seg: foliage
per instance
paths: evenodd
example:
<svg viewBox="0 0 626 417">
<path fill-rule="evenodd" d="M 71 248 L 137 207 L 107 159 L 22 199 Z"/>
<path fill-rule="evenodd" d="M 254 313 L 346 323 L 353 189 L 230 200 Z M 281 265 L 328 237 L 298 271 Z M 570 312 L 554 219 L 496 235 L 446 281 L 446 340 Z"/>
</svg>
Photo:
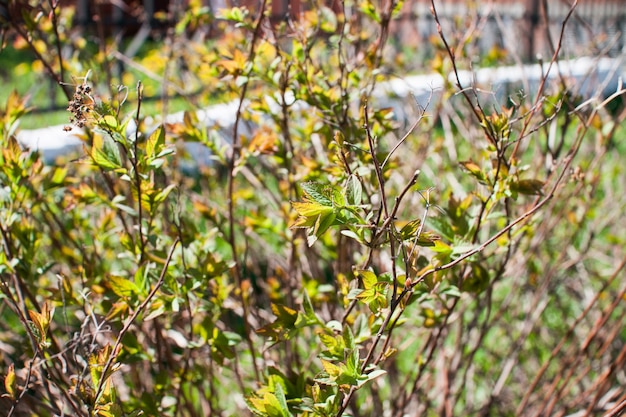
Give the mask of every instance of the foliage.
<svg viewBox="0 0 626 417">
<path fill-rule="evenodd" d="M 0 367 L 4 390 L 0 405 L 9 415 L 152 416 L 257 415 L 262 416 L 415 415 L 547 415 L 611 408 L 624 390 L 624 289 L 625 241 L 619 230 L 626 201 L 619 191 L 624 180 L 622 112 L 605 110 L 614 97 L 582 99 L 564 77 L 552 84 L 547 75 L 537 87 L 503 103 L 483 100 L 484 85 L 462 85 L 458 68 L 469 67 L 469 54 L 457 54 L 433 4 L 433 19 L 440 31 L 433 67 L 451 80 L 427 108 L 410 103 L 414 120 L 407 126 L 394 118 L 394 109 L 380 106 L 375 87 L 387 79 L 386 44 L 401 2 L 348 1 L 338 10 L 318 6 L 284 22 L 269 22 L 269 6 L 224 9 L 216 16 L 192 0 L 160 50 L 147 53 L 172 91 L 195 84 L 237 104 L 233 126 L 207 125 L 200 112 L 187 111 L 180 121 L 159 121 L 143 111 L 145 84 L 111 90 L 97 81 L 108 73 L 95 58 L 83 73 L 66 63 L 60 47 L 44 66 L 59 81 L 69 70 L 76 81 L 68 95 L 70 117 L 84 144 L 82 153 L 45 166 L 38 152 L 21 148 L 15 137 L 19 120 L 29 111 L 26 99 L 12 93 L 1 112 L 0 199 L 2 322 L 0 326 Z M 14 29 L 33 48 L 66 42 L 56 3 L 48 2 L 47 21 L 35 6 Z M 206 41 L 199 30 L 206 21 L 219 21 L 220 40 Z M 199 144 L 211 150 L 211 164 L 197 164 L 189 150 Z M 186 66 L 194 80 L 176 79 L 175 63 Z M 558 42 L 549 71 L 558 71 Z"/>
</svg>

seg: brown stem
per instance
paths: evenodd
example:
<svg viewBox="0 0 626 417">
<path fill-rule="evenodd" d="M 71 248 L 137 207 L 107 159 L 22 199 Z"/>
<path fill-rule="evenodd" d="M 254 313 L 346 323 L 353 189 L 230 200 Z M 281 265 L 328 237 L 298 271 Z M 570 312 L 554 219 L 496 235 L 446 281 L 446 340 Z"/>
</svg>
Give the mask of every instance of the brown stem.
<svg viewBox="0 0 626 417">
<path fill-rule="evenodd" d="M 102 369 L 101 376 L 94 397 L 97 401 L 103 391 L 104 385 L 107 381 L 106 375 L 112 367 L 113 362 L 116 358 L 124 336 L 128 331 L 137 318 L 145 309 L 160 289 L 164 282 L 167 270 L 174 254 L 175 249 L 180 241 L 178 236 L 172 245 L 158 280 L 148 295 L 144 300 L 127 320 L 117 337 L 110 354 Z"/>
<path fill-rule="evenodd" d="M 249 307 L 243 280 L 238 252 L 236 245 L 235 228 L 234 200 L 235 188 L 234 183 L 236 166 L 241 150 L 241 145 L 239 135 L 239 127 L 242 117 L 242 111 L 249 85 L 249 77 L 255 66 L 251 65 L 246 75 L 247 79 L 242 86 L 233 130 L 232 145 L 232 154 L 228 161 L 228 183 L 227 187 L 228 201 L 228 227 L 229 231 L 228 240 L 231 250 L 234 262 L 233 271 L 237 285 L 239 289 L 239 294 L 242 304 L 246 343 L 250 352 L 254 369 L 256 380 L 260 381 L 260 373 L 256 358 L 257 354 L 251 335 L 252 331 L 249 320 Z M 264 20 L 267 4 L 267 0 L 263 0 L 256 21 L 248 55 L 247 62 L 253 63 L 256 55 L 256 44 L 261 35 L 261 26 Z"/>
</svg>

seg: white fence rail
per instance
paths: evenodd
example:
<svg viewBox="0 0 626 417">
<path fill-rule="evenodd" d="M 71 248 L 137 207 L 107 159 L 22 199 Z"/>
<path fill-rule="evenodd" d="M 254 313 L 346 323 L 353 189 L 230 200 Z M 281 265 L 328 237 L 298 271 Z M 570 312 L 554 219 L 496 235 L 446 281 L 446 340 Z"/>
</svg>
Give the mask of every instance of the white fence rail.
<svg viewBox="0 0 626 417">
<path fill-rule="evenodd" d="M 548 72 L 549 79 L 556 80 L 559 74 L 568 81 L 571 89 L 587 99 L 607 97 L 616 91 L 625 69 L 621 60 L 608 58 L 595 59 L 585 58 L 560 62 L 550 69 L 547 63 L 517 67 L 484 68 L 473 72 L 464 71 L 459 74 L 462 86 L 466 88 L 472 86 L 478 87 L 482 91 L 499 99 L 512 91 L 522 90 L 532 95 L 543 75 Z M 410 76 L 394 79 L 378 86 L 374 94 L 372 105 L 376 107 L 392 107 L 399 122 L 415 116 L 414 108 L 411 103 L 414 97 L 420 105 L 432 107 L 440 99 L 444 81 L 441 76 L 435 74 Z M 80 130 L 74 127 L 72 131 L 64 131 L 64 124 L 32 130 L 22 130 L 17 133 L 18 141 L 25 147 L 42 152 L 46 161 L 51 162 L 58 156 L 76 149 L 83 144 L 79 138 Z M 227 142 L 235 120 L 237 102 L 211 106 L 198 112 L 198 118 L 205 128 L 219 129 Z M 191 145 L 199 163 L 208 162 L 208 150 L 201 149 L 196 145 Z M 173 123 L 183 121 L 183 112 L 167 116 L 166 122 Z M 450 82 L 455 82 L 450 74 Z M 160 122 L 155 119 L 154 126 Z"/>
</svg>

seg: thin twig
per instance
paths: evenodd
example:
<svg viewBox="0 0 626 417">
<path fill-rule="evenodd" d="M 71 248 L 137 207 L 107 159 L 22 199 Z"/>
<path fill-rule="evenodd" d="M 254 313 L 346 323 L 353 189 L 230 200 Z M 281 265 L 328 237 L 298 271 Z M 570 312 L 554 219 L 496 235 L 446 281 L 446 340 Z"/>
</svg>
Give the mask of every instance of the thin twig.
<svg viewBox="0 0 626 417">
<path fill-rule="evenodd" d="M 239 127 L 243 116 L 242 112 L 249 85 L 250 75 L 253 70 L 254 66 L 250 64 L 250 68 L 246 74 L 246 79 L 241 88 L 234 126 L 233 125 L 232 153 L 228 163 L 227 195 L 228 207 L 228 227 L 229 231 L 228 240 L 234 261 L 233 272 L 239 289 L 243 312 L 243 319 L 245 330 L 245 338 L 250 352 L 256 379 L 260 382 L 260 372 L 258 366 L 256 357 L 257 353 L 251 335 L 252 330 L 250 326 L 249 317 L 249 308 L 244 286 L 237 246 L 236 247 L 234 201 L 235 188 L 234 183 L 236 172 L 236 166 L 241 150 L 241 145 L 239 135 Z M 267 0 L 263 0 L 256 20 L 248 54 L 247 62 L 253 63 L 256 55 L 256 44 L 261 35 L 261 30 L 265 15 L 265 11 L 267 6 Z"/>
<path fill-rule="evenodd" d="M 100 379 L 95 393 L 96 403 L 102 392 L 107 379 L 105 377 L 111 368 L 121 346 L 122 340 L 123 338 L 139 315 L 142 313 L 160 289 L 164 282 L 168 267 L 171 262 L 175 249 L 180 241 L 180 240 L 177 236 L 171 247 L 164 265 L 158 280 L 148 295 L 145 299 L 127 320 L 119 334 L 115 342 L 108 358 L 102 369 Z"/>
</svg>

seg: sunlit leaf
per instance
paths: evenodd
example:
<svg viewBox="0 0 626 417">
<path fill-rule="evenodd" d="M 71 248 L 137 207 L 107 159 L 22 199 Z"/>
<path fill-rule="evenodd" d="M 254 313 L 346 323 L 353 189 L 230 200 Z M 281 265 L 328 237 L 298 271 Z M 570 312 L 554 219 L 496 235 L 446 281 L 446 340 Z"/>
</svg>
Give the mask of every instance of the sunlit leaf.
<svg viewBox="0 0 626 417">
<path fill-rule="evenodd" d="M 323 184 L 315 182 L 305 182 L 300 184 L 301 189 L 305 193 L 306 197 L 312 201 L 321 205 L 331 207 L 333 204 L 331 197 L 332 193 L 328 185 Z"/>
<path fill-rule="evenodd" d="M 322 214 L 327 214 L 332 213 L 333 210 L 332 207 L 315 202 L 290 202 L 295 211 L 301 216 L 307 219 L 307 223 L 303 225 L 299 224 L 295 227 L 308 226 L 313 226 L 318 216 Z"/>
<path fill-rule="evenodd" d="M 358 270 L 357 272 L 356 270 L 356 275 L 360 278 L 363 284 L 363 288 L 365 289 L 369 289 L 373 287 L 378 281 L 378 279 L 375 273 L 369 270 Z"/>
<path fill-rule="evenodd" d="M 461 166 L 464 168 L 481 183 L 486 184 L 488 183 L 488 178 L 486 174 L 482 170 L 479 165 L 469 159 L 468 161 L 464 161 L 460 162 Z"/>
<path fill-rule="evenodd" d="M 4 383 L 5 388 L 7 395 L 11 400 L 15 400 L 17 392 L 17 385 L 16 376 L 13 363 L 11 363 L 8 368 Z"/>
<path fill-rule="evenodd" d="M 360 3 L 360 10 L 366 15 L 372 19 L 377 23 L 381 23 L 381 19 L 379 14 L 374 3 L 370 0 L 365 0 L 361 2 Z"/>
<path fill-rule="evenodd" d="M 432 232 L 426 232 L 422 231 L 419 236 L 417 242 L 418 245 L 421 246 L 431 247 L 435 245 L 435 242 L 441 239 L 441 237 L 436 234 Z"/>
<path fill-rule="evenodd" d="M 258 129 L 252 138 L 249 145 L 248 144 L 248 149 L 250 152 L 262 154 L 274 154 L 279 150 L 278 145 L 277 135 L 274 129 L 273 129 L 268 126 L 263 126 Z"/>
<path fill-rule="evenodd" d="M 404 241 L 414 238 L 421 224 L 421 219 L 416 219 L 409 222 L 403 226 L 399 233 L 400 239 Z"/>
<path fill-rule="evenodd" d="M 49 344 L 46 342 L 47 337 L 46 337 L 51 320 L 54 313 L 54 309 L 51 309 L 50 305 L 48 301 L 45 301 L 41 308 L 41 313 L 33 310 L 28 311 L 34 330 L 34 335 L 38 338 L 38 342 L 41 347 L 45 347 Z"/>
<path fill-rule="evenodd" d="M 339 376 L 345 369 L 343 367 L 336 365 L 329 361 L 322 359 L 321 358 L 321 362 L 324 369 L 328 374 L 331 378 L 335 378 Z"/>
<path fill-rule="evenodd" d="M 136 284 L 128 279 L 116 275 L 112 275 L 108 277 L 108 282 L 109 286 L 114 293 L 121 297 L 129 297 L 140 292 Z"/>
<path fill-rule="evenodd" d="M 397 0 L 392 11 L 392 18 L 398 17 L 402 9 L 404 4 L 404 0 Z"/>
<path fill-rule="evenodd" d="M 291 417 L 292 413 L 290 412 L 288 407 L 287 402 L 283 388 L 281 384 L 277 384 L 276 386 L 275 395 L 280 407 L 281 416 L 287 417 Z"/>
<path fill-rule="evenodd" d="M 119 125 L 117 119 L 112 115 L 105 115 L 100 122 L 103 126 L 114 131 L 118 129 Z"/>
<path fill-rule="evenodd" d="M 148 138 L 146 142 L 146 155 L 150 158 L 154 158 L 164 145 L 165 143 L 165 130 L 161 124 Z"/>
<path fill-rule="evenodd" d="M 107 135 L 95 134 L 93 140 L 93 142 L 90 154 L 93 162 L 98 166 L 106 170 L 111 170 L 121 168 L 121 157 L 116 143 Z"/>
</svg>

